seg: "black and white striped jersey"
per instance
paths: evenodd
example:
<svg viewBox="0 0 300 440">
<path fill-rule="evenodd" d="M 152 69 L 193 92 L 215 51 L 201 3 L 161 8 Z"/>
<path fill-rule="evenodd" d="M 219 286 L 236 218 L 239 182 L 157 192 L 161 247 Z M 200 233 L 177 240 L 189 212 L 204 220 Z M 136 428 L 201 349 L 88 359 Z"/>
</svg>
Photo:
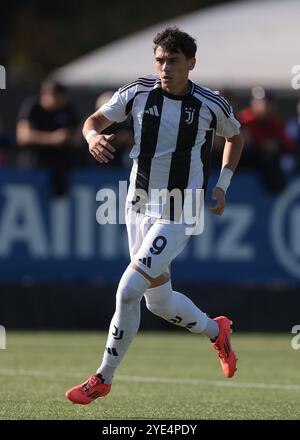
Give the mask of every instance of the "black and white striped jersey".
<svg viewBox="0 0 300 440">
<path fill-rule="evenodd" d="M 119 122 L 124 121 L 131 112 L 133 120 L 135 142 L 129 156 L 133 159 L 133 166 L 130 179 L 129 198 L 134 199 L 135 190 L 140 188 L 146 190 L 166 188 L 170 190 L 177 188 L 183 191 L 185 189 L 206 188 L 209 168 L 209 160 L 213 139 L 214 132 L 223 137 L 231 137 L 239 133 L 240 124 L 235 118 L 227 101 L 216 92 L 191 82 L 191 88 L 189 93 L 182 96 L 172 95 L 164 91 L 161 87 L 161 83 L 158 75 L 151 75 L 141 78 L 119 89 L 108 102 L 99 109 L 109 121 Z"/>
</svg>

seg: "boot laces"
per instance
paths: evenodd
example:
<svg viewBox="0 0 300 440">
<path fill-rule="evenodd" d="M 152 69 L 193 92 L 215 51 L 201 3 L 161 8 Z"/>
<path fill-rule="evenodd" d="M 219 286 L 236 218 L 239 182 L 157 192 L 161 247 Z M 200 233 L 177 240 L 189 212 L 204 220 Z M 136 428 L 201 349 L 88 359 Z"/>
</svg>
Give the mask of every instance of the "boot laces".
<svg viewBox="0 0 300 440">
<path fill-rule="evenodd" d="M 99 380 L 97 377 L 94 376 L 92 377 L 83 385 L 82 390 L 86 392 L 88 391 L 94 386 L 98 384 Z"/>
</svg>

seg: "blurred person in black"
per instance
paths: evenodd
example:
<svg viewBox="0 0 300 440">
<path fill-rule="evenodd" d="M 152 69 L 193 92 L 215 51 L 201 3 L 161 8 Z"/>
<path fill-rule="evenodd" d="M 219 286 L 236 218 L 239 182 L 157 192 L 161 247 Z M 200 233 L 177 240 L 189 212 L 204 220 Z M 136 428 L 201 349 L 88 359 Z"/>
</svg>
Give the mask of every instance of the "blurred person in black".
<svg viewBox="0 0 300 440">
<path fill-rule="evenodd" d="M 261 169 L 262 177 L 265 188 L 272 192 L 277 192 L 282 190 L 285 186 L 285 173 L 291 170 L 293 166 L 293 143 L 286 134 L 284 124 L 280 117 L 274 113 L 274 102 L 273 95 L 269 92 L 265 91 L 262 87 L 254 87 L 252 90 L 252 97 L 250 102 L 250 106 L 237 113 L 237 117 L 242 124 L 245 143 L 245 158 L 250 166 Z"/>
<path fill-rule="evenodd" d="M 51 175 L 54 196 L 60 196 L 65 193 L 67 186 L 67 170 L 70 168 L 72 156 L 70 151 L 73 145 L 73 140 L 78 124 L 76 113 L 67 96 L 67 92 L 64 86 L 52 80 L 45 80 L 42 85 L 39 96 L 27 98 L 22 105 L 19 112 L 17 126 L 17 143 L 22 148 L 26 147 L 33 152 L 35 157 L 37 166 L 48 169 Z"/>
</svg>

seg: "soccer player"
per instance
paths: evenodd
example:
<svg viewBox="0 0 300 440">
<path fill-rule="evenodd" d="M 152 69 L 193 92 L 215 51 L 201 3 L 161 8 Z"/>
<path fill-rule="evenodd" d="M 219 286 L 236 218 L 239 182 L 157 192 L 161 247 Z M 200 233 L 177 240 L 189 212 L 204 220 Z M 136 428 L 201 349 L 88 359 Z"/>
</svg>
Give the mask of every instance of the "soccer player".
<svg viewBox="0 0 300 440">
<path fill-rule="evenodd" d="M 151 197 L 143 199 L 140 195 L 143 189 L 148 194 L 154 189 L 178 189 L 183 195 L 187 189 L 207 188 L 209 158 L 214 132 L 225 138 L 222 167 L 218 181 L 213 189 L 212 197 L 217 203 L 209 208 L 213 214 L 222 215 L 226 201 L 225 193 L 240 159 L 243 143 L 239 130 L 240 124 L 235 118 L 227 101 L 216 93 L 189 80 L 189 73 L 195 66 L 196 42 L 191 36 L 175 27 L 165 29 L 154 37 L 155 64 L 158 74 L 142 77 L 118 90 L 108 102 L 86 120 L 83 130 L 90 152 L 102 165 L 114 159 L 114 149 L 110 142 L 114 135 L 101 135 L 102 131 L 114 122 L 122 122 L 130 112 L 133 118 L 135 142 L 130 154 L 133 164 L 126 204 L 126 220 L 131 260 L 119 283 L 116 296 L 116 310 L 111 322 L 103 361 L 96 373 L 81 384 L 67 391 L 66 397 L 74 403 L 87 404 L 99 397 L 103 397 L 110 392 L 115 371 L 122 360 L 138 330 L 140 321 L 140 302 L 143 296 L 150 311 L 166 320 L 183 327 L 194 333 L 202 333 L 208 337 L 217 353 L 225 376 L 232 377 L 236 370 L 236 358 L 231 346 L 231 320 L 223 316 L 211 319 L 184 294 L 173 290 L 170 278 L 169 267 L 172 261 L 184 248 L 190 236 L 186 234 L 186 224 L 174 221 L 171 210 L 169 221 L 163 218 L 164 206 L 152 206 Z"/>
</svg>

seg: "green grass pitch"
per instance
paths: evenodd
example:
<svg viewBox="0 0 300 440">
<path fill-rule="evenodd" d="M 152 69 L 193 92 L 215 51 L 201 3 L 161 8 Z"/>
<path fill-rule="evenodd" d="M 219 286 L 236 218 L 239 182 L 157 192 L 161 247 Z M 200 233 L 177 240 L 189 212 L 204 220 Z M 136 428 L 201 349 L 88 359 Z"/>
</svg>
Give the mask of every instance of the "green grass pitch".
<svg viewBox="0 0 300 440">
<path fill-rule="evenodd" d="M 87 406 L 74 405 L 65 398 L 65 390 L 80 383 L 96 370 L 101 360 L 107 333 L 85 332 L 15 332 L 7 330 L 7 350 L 0 350 L 0 392 L 1 398 L 0 419 L 98 419 L 143 419 L 147 420 L 162 419 L 300 419 L 300 380 L 299 371 L 300 350 L 293 350 L 291 346 L 292 334 L 233 334 L 233 345 L 238 358 L 238 370 L 234 379 L 226 379 L 223 375 L 216 353 L 212 350 L 206 337 L 192 334 L 183 331 L 139 333 L 117 372 L 110 395 Z"/>
</svg>

